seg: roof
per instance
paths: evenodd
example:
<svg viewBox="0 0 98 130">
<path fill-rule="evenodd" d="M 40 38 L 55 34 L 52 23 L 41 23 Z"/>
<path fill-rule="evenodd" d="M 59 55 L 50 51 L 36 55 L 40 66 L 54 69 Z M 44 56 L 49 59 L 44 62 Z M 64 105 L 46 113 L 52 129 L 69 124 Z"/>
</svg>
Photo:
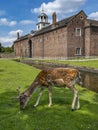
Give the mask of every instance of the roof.
<svg viewBox="0 0 98 130">
<path fill-rule="evenodd" d="M 65 26 L 66 27 L 69 22 L 76 16 L 80 13 L 83 12 L 85 15 L 87 17 L 83 10 L 80 11 L 80 12 L 74 15 L 69 17 L 57 22 L 56 23 L 55 27 L 54 28 L 52 24 L 43 28 L 42 29 L 35 32 L 34 36 L 36 36 L 50 31 L 60 28 Z"/>
<path fill-rule="evenodd" d="M 41 13 L 38 17 L 44 17 L 42 16 L 48 17 L 45 13 Z"/>
<path fill-rule="evenodd" d="M 52 24 L 46 27 L 42 28 L 42 29 L 35 32 L 34 36 L 38 35 L 51 31 L 55 29 L 60 28 L 64 26 L 67 26 L 68 22 L 75 16 L 71 16 L 71 17 L 66 18 L 58 22 L 57 21 L 55 26 L 54 28 Z"/>
<path fill-rule="evenodd" d="M 35 25 L 37 25 L 41 23 L 50 24 L 49 22 L 39 22 Z"/>
<path fill-rule="evenodd" d="M 43 34 L 43 33 L 50 32 L 51 31 L 65 26 L 66 27 L 69 22 L 80 13 L 82 12 L 86 15 L 85 16 L 87 15 L 84 13 L 85 12 L 81 10 L 80 12 L 74 15 L 69 17 L 57 22 L 56 23 L 55 27 L 54 28 L 52 24 L 51 24 L 45 27 L 40 30 L 34 31 L 33 35 L 32 33 L 31 35 L 32 37 Z M 26 35 L 21 37 L 14 42 L 16 42 L 20 40 L 22 40 L 27 39 L 30 34 L 28 34 Z M 45 13 L 41 13 L 43 15 L 47 15 Z"/>
<path fill-rule="evenodd" d="M 87 19 L 91 27 L 92 26 L 98 26 L 98 21 L 89 19 Z"/>
<path fill-rule="evenodd" d="M 17 39 L 13 42 L 16 42 L 22 40 L 28 39 L 29 35 L 30 35 L 32 34 L 27 34 L 25 35 L 18 38 L 20 39 Z"/>
</svg>

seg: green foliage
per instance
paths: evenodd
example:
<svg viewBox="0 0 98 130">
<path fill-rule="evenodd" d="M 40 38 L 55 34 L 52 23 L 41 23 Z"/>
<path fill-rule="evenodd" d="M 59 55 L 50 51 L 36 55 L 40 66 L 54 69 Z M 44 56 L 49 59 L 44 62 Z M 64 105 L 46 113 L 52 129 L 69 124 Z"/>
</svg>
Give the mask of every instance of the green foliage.
<svg viewBox="0 0 98 130">
<path fill-rule="evenodd" d="M 0 44 L 0 52 L 3 53 L 10 53 L 14 52 L 13 44 L 11 47 L 3 47 L 1 43 Z"/>
<path fill-rule="evenodd" d="M 98 128 L 98 94 L 90 91 L 84 88 L 79 87 L 81 86 L 75 86 L 78 88 L 79 92 L 79 96 L 81 105 L 81 109 L 73 112 L 70 109 L 73 96 L 72 92 L 68 89 L 62 88 L 63 89 L 55 88 L 53 90 L 53 106 L 50 108 L 48 108 L 48 92 L 46 89 L 41 99 L 39 106 L 36 108 L 33 107 L 34 104 L 38 95 L 39 90 L 33 95 L 27 106 L 24 111 L 19 112 L 19 102 L 14 98 L 17 97 L 17 92 L 16 90 L 18 86 L 21 86 L 21 92 L 25 90 L 32 82 L 40 70 L 36 69 L 31 66 L 26 65 L 21 63 L 8 60 L 0 60 L 0 130 L 97 130 Z"/>
<path fill-rule="evenodd" d="M 2 51 L 2 44 L 0 42 L 0 54 Z"/>
<path fill-rule="evenodd" d="M 3 53 L 10 53 L 14 51 L 12 47 L 3 47 L 2 50 Z"/>
</svg>

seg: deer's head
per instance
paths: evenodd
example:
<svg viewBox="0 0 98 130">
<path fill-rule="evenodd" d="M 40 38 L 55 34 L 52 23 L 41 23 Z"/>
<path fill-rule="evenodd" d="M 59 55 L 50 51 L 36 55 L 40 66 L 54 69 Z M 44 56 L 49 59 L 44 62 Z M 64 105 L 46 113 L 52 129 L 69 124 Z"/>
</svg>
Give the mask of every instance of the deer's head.
<svg viewBox="0 0 98 130">
<path fill-rule="evenodd" d="M 18 92 L 18 98 L 20 102 L 20 110 L 23 110 L 25 107 L 29 99 L 29 97 L 24 94 L 25 93 L 20 94 L 20 88 L 19 86 L 17 90 Z"/>
</svg>

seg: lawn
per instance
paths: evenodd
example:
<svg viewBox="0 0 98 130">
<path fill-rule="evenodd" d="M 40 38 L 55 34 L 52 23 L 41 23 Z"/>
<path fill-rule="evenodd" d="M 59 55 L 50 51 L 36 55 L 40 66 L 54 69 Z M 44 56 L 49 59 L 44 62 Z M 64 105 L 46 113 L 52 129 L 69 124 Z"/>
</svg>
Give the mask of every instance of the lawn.
<svg viewBox="0 0 98 130">
<path fill-rule="evenodd" d="M 38 60 L 44 62 L 49 62 L 59 64 L 68 64 L 74 66 L 81 66 L 93 68 L 98 68 L 98 60 L 97 59 L 95 60 L 81 59 L 83 60 L 64 60 L 66 61 L 62 60 Z"/>
<path fill-rule="evenodd" d="M 50 109 L 48 106 L 48 92 L 46 89 L 41 99 L 39 106 L 35 109 L 33 106 L 36 100 L 38 93 L 39 90 L 33 95 L 27 106 L 24 111 L 20 112 L 19 107 L 19 102 L 14 98 L 17 97 L 17 92 L 16 90 L 18 86 L 21 86 L 21 92 L 27 88 L 32 82 L 40 70 L 34 68 L 30 66 L 17 62 L 9 60 L 0 60 L 0 130 L 98 130 L 98 94 L 94 92 L 92 92 L 80 86 L 76 86 L 79 91 L 79 96 L 81 105 L 81 109 L 72 112 L 70 109 L 73 96 L 72 92 L 68 89 L 62 88 L 63 89 L 55 88 L 54 87 L 53 94 L 53 105 Z"/>
</svg>

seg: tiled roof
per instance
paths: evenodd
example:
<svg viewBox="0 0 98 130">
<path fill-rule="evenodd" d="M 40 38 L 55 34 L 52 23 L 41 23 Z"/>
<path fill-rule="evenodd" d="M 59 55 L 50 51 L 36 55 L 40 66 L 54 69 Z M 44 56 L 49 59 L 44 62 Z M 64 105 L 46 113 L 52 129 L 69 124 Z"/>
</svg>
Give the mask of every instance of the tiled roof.
<svg viewBox="0 0 98 130">
<path fill-rule="evenodd" d="M 39 35 L 40 35 L 47 32 L 60 28 L 65 26 L 66 27 L 69 22 L 76 16 L 81 12 L 82 12 L 86 15 L 84 12 L 84 11 L 81 10 L 80 12 L 70 17 L 64 19 L 55 23 L 57 24 L 54 26 L 51 24 L 46 27 L 45 27 L 40 30 L 32 32 L 34 33 L 28 34 L 26 35 L 21 37 L 14 42 L 16 42 L 20 40 L 28 39 L 29 36 L 33 37 Z"/>
<path fill-rule="evenodd" d="M 41 13 L 38 17 L 44 16 L 48 17 L 45 13 Z"/>
<path fill-rule="evenodd" d="M 87 19 L 91 26 L 98 26 L 98 21 L 89 19 Z"/>
<path fill-rule="evenodd" d="M 25 35 L 18 38 L 20 39 L 17 39 L 13 42 L 16 42 L 22 40 L 28 39 L 28 36 L 31 34 L 27 34 Z"/>
<path fill-rule="evenodd" d="M 35 32 L 34 36 L 42 34 L 53 30 L 67 25 L 68 23 L 74 16 L 73 16 L 66 18 L 58 22 L 57 21 L 55 26 L 54 28 L 52 24 L 46 27 L 42 28 L 42 29 Z"/>
<path fill-rule="evenodd" d="M 56 23 L 55 28 L 52 24 L 46 27 L 42 28 L 42 29 L 35 32 L 34 36 L 35 36 L 48 32 L 58 28 L 60 28 L 64 26 L 68 26 L 67 25 L 72 19 L 73 18 L 79 14 L 81 12 L 83 12 L 85 15 L 86 16 L 85 12 L 82 10 L 81 11 L 74 15 L 70 17 L 69 17 L 57 22 Z"/>
</svg>

